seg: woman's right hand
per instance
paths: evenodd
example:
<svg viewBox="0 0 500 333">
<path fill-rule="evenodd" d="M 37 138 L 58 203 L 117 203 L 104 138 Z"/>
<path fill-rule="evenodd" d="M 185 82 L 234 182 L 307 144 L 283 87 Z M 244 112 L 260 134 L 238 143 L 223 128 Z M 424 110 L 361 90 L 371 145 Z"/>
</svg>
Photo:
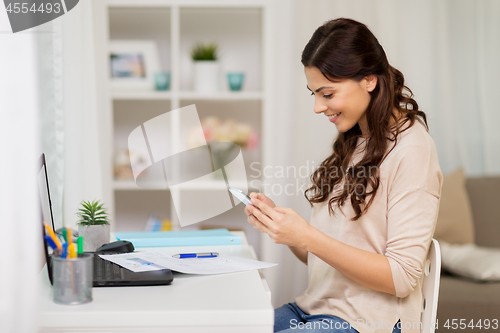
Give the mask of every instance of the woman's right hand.
<svg viewBox="0 0 500 333">
<path fill-rule="evenodd" d="M 276 207 L 276 204 L 269 198 L 263 194 L 261 193 L 259 193 L 253 192 L 249 195 L 251 199 L 256 198 L 262 201 L 266 204 L 272 208 Z M 245 207 L 244 211 L 247 216 L 248 216 L 247 221 L 250 222 L 251 218 L 255 218 L 256 217 L 252 214 L 251 214 L 249 210 Z"/>
</svg>

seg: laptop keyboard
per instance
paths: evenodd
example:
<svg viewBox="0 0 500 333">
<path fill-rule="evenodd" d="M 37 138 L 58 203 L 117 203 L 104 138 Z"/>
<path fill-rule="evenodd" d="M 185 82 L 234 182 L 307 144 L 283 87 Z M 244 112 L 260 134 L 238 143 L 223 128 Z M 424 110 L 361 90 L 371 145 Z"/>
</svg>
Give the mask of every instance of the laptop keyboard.
<svg viewBox="0 0 500 333">
<path fill-rule="evenodd" d="M 124 270 L 120 266 L 112 263 L 112 262 L 105 260 L 101 258 L 96 255 L 94 258 L 94 280 L 123 280 L 124 278 L 122 270 Z"/>
</svg>

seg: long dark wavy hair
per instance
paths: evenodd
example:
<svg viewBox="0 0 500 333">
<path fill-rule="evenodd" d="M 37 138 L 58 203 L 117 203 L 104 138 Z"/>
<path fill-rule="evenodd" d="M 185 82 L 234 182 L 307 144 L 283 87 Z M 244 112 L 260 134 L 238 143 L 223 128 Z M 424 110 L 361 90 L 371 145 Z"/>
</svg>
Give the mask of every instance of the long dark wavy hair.
<svg viewBox="0 0 500 333">
<path fill-rule="evenodd" d="M 371 97 L 366 113 L 369 133 L 366 143 L 366 153 L 359 163 L 349 168 L 349 164 L 358 140 L 362 133 L 358 123 L 348 131 L 339 133 L 333 144 L 333 153 L 323 161 L 310 177 L 312 184 L 305 192 L 305 196 L 311 205 L 327 200 L 334 189 L 340 186 L 345 176 L 345 182 L 341 192 L 328 200 L 329 214 L 335 214 L 333 206 L 336 202 L 340 210 L 346 199 L 350 198 L 355 215 L 352 220 L 358 220 L 369 208 L 378 189 L 380 181 L 378 173 L 379 168 L 384 159 L 396 145 L 399 134 L 412 126 L 417 119 L 423 123 L 428 132 L 428 127 L 425 113 L 420 111 L 411 91 L 404 83 L 404 76 L 400 71 L 390 65 L 382 47 L 366 25 L 350 19 L 339 18 L 325 23 L 316 30 L 302 52 L 301 62 L 305 67 L 317 67 L 328 80 L 351 79 L 358 82 L 368 75 L 375 75 L 377 79 L 377 87 L 370 93 Z M 376 174 L 367 176 L 367 170 L 377 169 Z M 395 143 L 389 152 L 386 152 L 390 141 Z M 395 108 L 401 116 L 400 120 L 393 112 Z M 409 126 L 401 130 L 409 120 Z M 395 121 L 391 125 L 391 118 Z"/>
</svg>

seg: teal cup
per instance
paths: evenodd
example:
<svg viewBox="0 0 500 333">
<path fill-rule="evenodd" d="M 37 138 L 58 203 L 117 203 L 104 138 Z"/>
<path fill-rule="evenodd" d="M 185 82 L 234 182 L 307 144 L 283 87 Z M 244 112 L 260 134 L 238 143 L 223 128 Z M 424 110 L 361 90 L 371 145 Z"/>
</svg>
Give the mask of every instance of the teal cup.
<svg viewBox="0 0 500 333">
<path fill-rule="evenodd" d="M 245 74 L 242 72 L 230 72 L 228 73 L 227 74 L 228 84 L 231 91 L 240 91 L 242 88 L 244 80 Z"/>
<path fill-rule="evenodd" d="M 160 91 L 164 91 L 169 90 L 170 86 L 170 72 L 156 72 L 154 76 L 155 80 L 155 86 L 156 90 Z"/>
</svg>

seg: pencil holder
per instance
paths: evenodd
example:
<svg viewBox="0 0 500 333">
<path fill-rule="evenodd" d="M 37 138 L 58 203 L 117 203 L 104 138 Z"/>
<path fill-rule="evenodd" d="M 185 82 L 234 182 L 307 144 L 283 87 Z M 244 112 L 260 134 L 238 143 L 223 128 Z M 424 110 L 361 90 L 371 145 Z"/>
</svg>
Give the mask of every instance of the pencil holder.
<svg viewBox="0 0 500 333">
<path fill-rule="evenodd" d="M 61 304 L 74 305 L 87 303 L 92 301 L 93 266 L 93 254 L 79 254 L 77 258 L 63 258 L 52 256 L 53 281 L 54 302 Z"/>
</svg>

